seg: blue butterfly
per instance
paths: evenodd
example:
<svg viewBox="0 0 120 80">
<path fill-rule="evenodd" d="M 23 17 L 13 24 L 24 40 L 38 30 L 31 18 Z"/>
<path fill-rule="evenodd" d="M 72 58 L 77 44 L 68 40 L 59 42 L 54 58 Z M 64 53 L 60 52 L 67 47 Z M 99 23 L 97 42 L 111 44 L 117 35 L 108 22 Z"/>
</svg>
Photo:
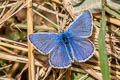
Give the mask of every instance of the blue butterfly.
<svg viewBox="0 0 120 80">
<path fill-rule="evenodd" d="M 36 33 L 29 35 L 29 39 L 30 41 L 35 47 L 38 51 L 44 55 L 50 54 L 49 55 L 49 62 L 52 67 L 57 68 L 67 68 L 71 66 L 71 62 L 72 63 L 75 61 L 80 62 L 84 62 L 88 60 L 88 59 L 92 57 L 95 49 L 94 44 L 88 39 L 87 38 L 91 36 L 93 27 L 92 16 L 89 11 L 85 11 L 69 26 L 67 31 L 59 34 L 55 33 Z"/>
</svg>

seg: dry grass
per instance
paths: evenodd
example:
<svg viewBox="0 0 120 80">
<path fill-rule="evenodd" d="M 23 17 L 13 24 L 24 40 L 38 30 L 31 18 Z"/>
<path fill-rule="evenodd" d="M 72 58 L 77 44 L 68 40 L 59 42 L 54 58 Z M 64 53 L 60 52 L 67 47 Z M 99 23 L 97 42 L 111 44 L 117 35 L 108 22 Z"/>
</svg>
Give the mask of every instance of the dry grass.
<svg viewBox="0 0 120 80">
<path fill-rule="evenodd" d="M 102 80 L 102 76 L 100 70 L 99 58 L 98 45 L 98 36 L 100 29 L 100 25 L 99 25 L 101 18 L 101 13 L 95 14 L 93 14 L 94 20 L 94 25 L 93 34 L 90 38 L 90 40 L 92 40 L 96 47 L 96 50 L 94 55 L 91 59 L 84 63 L 74 63 L 73 66 L 67 69 L 60 70 L 51 68 L 48 63 L 48 59 L 47 57 L 42 55 L 38 52 L 32 48 L 31 44 L 27 41 L 27 35 L 38 31 L 51 32 L 57 32 L 56 28 L 52 26 L 54 26 L 54 24 L 52 24 L 45 20 L 40 16 L 39 16 L 35 13 L 33 13 L 34 18 L 33 16 L 32 18 L 32 8 L 45 16 L 49 19 L 56 24 L 62 25 L 61 27 L 67 29 L 65 26 L 64 25 L 71 23 L 72 19 L 73 19 L 77 18 L 72 9 L 72 6 L 68 4 L 67 0 L 63 0 L 65 1 L 61 2 L 58 0 L 51 0 L 50 2 L 44 1 L 34 0 L 33 3 L 33 7 L 31 7 L 31 0 L 25 0 L 27 1 L 21 0 L 10 0 L 6 1 L 2 0 L 0 3 L 0 80 L 27 80 L 28 75 L 32 75 L 28 77 L 32 80 L 35 80 L 35 78 L 40 80 L 44 79 L 45 80 L 60 80 L 64 78 L 66 78 L 66 80 L 72 80 L 71 76 L 73 75 L 72 71 L 83 73 L 84 75 L 78 79 L 80 80 L 84 80 L 87 76 L 92 77 L 93 80 L 95 79 Z M 106 47 L 108 54 L 108 60 L 110 68 L 111 78 L 113 80 L 120 80 L 120 28 L 120 19 L 117 18 L 107 13 L 107 24 L 108 28 L 106 32 L 106 40 L 105 38 L 106 43 Z M 20 32 L 24 32 L 26 33 L 21 36 Z M 18 32 L 18 34 L 13 34 L 12 36 L 13 31 L 14 32 Z M 65 21 L 65 24 L 63 25 L 61 24 L 61 23 Z M 27 73 L 28 69 L 31 70 Z M 34 30 L 33 27 L 33 22 L 34 24 Z M 11 39 L 10 35 L 12 35 Z M 98 22 L 97 24 L 96 21 Z M 27 27 L 25 26 L 28 25 Z M 18 37 L 17 39 L 15 38 Z M 29 61 L 29 66 L 28 64 Z"/>
</svg>

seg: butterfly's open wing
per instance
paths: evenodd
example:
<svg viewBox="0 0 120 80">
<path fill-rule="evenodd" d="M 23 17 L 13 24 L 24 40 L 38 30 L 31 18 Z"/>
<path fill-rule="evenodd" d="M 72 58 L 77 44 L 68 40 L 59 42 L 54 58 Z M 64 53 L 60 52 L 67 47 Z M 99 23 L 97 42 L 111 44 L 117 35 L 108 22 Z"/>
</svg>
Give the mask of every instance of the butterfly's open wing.
<svg viewBox="0 0 120 80">
<path fill-rule="evenodd" d="M 86 61 L 93 56 L 93 55 L 95 48 L 93 44 L 90 40 L 78 37 L 73 37 L 75 38 L 72 38 L 68 41 L 70 41 L 70 45 L 72 48 L 71 47 L 72 50 L 74 59 L 79 62 L 85 62 Z"/>
<path fill-rule="evenodd" d="M 49 62 L 52 67 L 57 68 L 67 68 L 71 65 L 70 60 L 67 53 L 65 45 L 63 42 L 64 41 L 60 41 L 58 44 L 53 50 L 50 55 L 50 59 Z"/>
<path fill-rule="evenodd" d="M 54 47 L 57 43 L 57 35 L 59 34 L 55 33 L 35 33 L 28 36 L 28 37 L 30 41 L 35 47 L 39 52 L 45 55 L 51 52 Z"/>
<path fill-rule="evenodd" d="M 66 32 L 71 35 L 69 36 L 72 37 L 82 37 L 86 38 L 90 36 L 91 36 L 92 32 L 93 24 L 92 20 L 92 16 L 90 12 L 88 11 L 83 12 L 72 24 L 71 24 Z"/>
</svg>

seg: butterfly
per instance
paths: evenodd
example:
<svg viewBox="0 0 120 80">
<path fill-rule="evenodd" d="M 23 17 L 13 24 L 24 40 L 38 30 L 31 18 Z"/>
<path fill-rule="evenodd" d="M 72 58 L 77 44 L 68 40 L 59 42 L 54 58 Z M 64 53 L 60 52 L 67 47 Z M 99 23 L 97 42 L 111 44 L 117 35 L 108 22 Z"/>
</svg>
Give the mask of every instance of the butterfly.
<svg viewBox="0 0 120 80">
<path fill-rule="evenodd" d="M 93 55 L 95 48 L 94 44 L 88 39 L 86 39 L 92 35 L 93 26 L 92 17 L 91 13 L 87 10 L 80 14 L 80 15 L 73 23 L 69 25 L 68 29 L 66 31 L 59 34 L 57 33 L 35 33 L 28 36 L 28 37 L 30 41 L 39 52 L 44 55 L 49 55 L 49 64 L 54 68 L 67 68 L 71 66 L 71 63 L 74 63 L 74 61 L 80 62 L 84 62 L 86 61 L 93 56 Z"/>
</svg>

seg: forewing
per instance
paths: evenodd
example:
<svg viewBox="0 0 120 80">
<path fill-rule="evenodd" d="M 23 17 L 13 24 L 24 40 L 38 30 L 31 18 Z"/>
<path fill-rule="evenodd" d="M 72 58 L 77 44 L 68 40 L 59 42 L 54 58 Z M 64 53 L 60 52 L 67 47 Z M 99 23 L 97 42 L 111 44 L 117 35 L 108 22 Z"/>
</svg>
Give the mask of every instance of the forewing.
<svg viewBox="0 0 120 80">
<path fill-rule="evenodd" d="M 64 45 L 63 41 L 58 42 L 60 43 L 55 47 L 55 50 L 54 48 L 50 55 L 50 59 L 49 62 L 52 67 L 57 68 L 67 68 L 71 65 L 70 60 L 68 56 L 68 54 L 66 50 L 65 43 Z"/>
<path fill-rule="evenodd" d="M 78 38 L 71 38 L 70 40 L 70 44 L 72 48 L 71 47 L 73 55 L 73 56 L 76 61 L 80 62 L 84 62 L 93 56 L 93 55 L 95 48 L 93 44 L 90 40 L 82 38 L 76 37 Z"/>
<path fill-rule="evenodd" d="M 57 43 L 57 35 L 59 34 L 53 33 L 35 33 L 33 34 L 32 34 L 28 36 L 30 41 L 35 47 L 39 52 L 45 55 L 49 53 L 50 53 L 50 52 L 54 47 Z"/>
<path fill-rule="evenodd" d="M 76 36 L 81 37 L 85 37 L 83 38 L 91 36 L 92 32 L 93 24 L 92 20 L 92 16 L 90 12 L 88 11 L 83 12 L 72 24 L 71 24 L 66 32 L 68 32 L 69 33 L 71 37 L 78 37 Z"/>
</svg>

